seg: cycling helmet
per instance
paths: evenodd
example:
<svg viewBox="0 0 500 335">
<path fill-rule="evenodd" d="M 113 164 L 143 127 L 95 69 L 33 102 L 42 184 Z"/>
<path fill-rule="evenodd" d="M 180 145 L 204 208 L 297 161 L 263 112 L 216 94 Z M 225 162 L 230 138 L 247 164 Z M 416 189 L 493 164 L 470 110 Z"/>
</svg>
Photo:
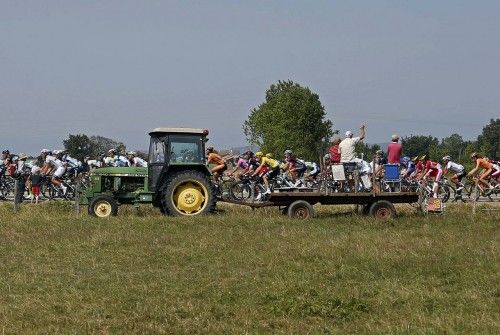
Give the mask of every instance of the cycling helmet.
<svg viewBox="0 0 500 335">
<path fill-rule="evenodd" d="M 450 161 L 451 159 L 452 158 L 448 155 L 445 156 L 441 159 L 444 161 Z"/>
<path fill-rule="evenodd" d="M 426 155 L 422 155 L 419 159 L 420 161 L 424 161 L 427 157 Z"/>
<path fill-rule="evenodd" d="M 474 152 L 470 155 L 471 159 L 473 159 L 477 157 L 478 157 L 478 153 L 476 152 Z"/>
<path fill-rule="evenodd" d="M 260 151 L 256 152 L 255 156 L 260 157 L 264 156 L 262 155 L 264 154 Z"/>
<path fill-rule="evenodd" d="M 50 150 L 46 149 L 42 149 L 41 152 L 43 154 L 49 154 L 50 152 Z"/>
<path fill-rule="evenodd" d="M 271 153 L 267 153 L 265 156 L 268 158 L 272 158 L 273 157 Z"/>
<path fill-rule="evenodd" d="M 127 155 L 136 156 L 136 152 L 134 151 L 131 151 L 127 152 Z"/>
<path fill-rule="evenodd" d="M 247 156 L 250 157 L 254 156 L 254 153 L 251 151 L 246 151 L 243 155 L 243 156 Z"/>
<path fill-rule="evenodd" d="M 292 155 L 293 154 L 292 150 L 288 149 L 284 151 L 284 154 L 287 155 Z"/>
<path fill-rule="evenodd" d="M 2 154 L 6 155 L 10 154 L 9 150 L 4 150 L 3 149 Z"/>
<path fill-rule="evenodd" d="M 210 152 L 214 151 L 214 147 L 212 146 L 210 146 L 206 148 L 206 151 Z"/>
<path fill-rule="evenodd" d="M 108 149 L 108 154 L 112 154 L 116 153 L 116 149 L 110 149 L 109 151 Z"/>
</svg>

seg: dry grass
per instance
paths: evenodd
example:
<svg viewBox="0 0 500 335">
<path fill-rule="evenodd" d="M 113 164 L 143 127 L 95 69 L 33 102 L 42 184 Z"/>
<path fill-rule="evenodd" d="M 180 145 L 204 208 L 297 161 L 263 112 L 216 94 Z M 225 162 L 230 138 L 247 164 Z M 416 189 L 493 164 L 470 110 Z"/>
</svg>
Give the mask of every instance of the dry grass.
<svg viewBox="0 0 500 335">
<path fill-rule="evenodd" d="M 221 206 L 220 214 L 198 218 L 165 218 L 145 206 L 137 213 L 131 208 L 123 208 L 117 218 L 100 220 L 72 213 L 68 204 L 45 204 L 37 207 L 24 206 L 19 213 L 13 214 L 10 204 L 0 204 L 0 261 L 0 323 L 4 333 L 318 333 L 463 334 L 500 332 L 499 243 L 499 215 L 496 211 L 473 216 L 468 208 L 456 206 L 450 208 L 446 216 L 416 216 L 410 207 L 399 207 L 401 217 L 388 223 L 350 214 L 350 206 L 318 209 L 319 218 L 305 222 L 286 219 L 275 209 L 253 211 L 233 206 Z"/>
</svg>

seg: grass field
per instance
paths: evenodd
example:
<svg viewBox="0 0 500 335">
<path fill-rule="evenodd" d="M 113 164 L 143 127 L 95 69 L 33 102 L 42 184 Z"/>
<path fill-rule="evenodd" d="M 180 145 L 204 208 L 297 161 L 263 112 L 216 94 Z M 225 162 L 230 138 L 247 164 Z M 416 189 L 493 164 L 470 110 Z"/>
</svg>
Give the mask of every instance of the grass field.
<svg viewBox="0 0 500 335">
<path fill-rule="evenodd" d="M 277 210 L 250 210 L 224 205 L 219 214 L 197 218 L 166 218 L 144 207 L 137 215 L 132 209 L 122 209 L 119 217 L 101 220 L 74 214 L 69 204 L 55 203 L 36 206 L 24 205 L 18 213 L 12 213 L 12 204 L 2 203 L 0 207 L 0 321 L 2 334 L 39 333 L 298 333 L 443 334 L 500 333 L 500 266 L 499 247 L 500 215 L 497 211 L 473 215 L 469 207 L 451 207 L 446 216 L 418 216 L 404 210 L 396 220 L 383 222 L 350 214 L 348 207 L 321 208 L 317 220 L 297 221 L 281 216 Z"/>
</svg>

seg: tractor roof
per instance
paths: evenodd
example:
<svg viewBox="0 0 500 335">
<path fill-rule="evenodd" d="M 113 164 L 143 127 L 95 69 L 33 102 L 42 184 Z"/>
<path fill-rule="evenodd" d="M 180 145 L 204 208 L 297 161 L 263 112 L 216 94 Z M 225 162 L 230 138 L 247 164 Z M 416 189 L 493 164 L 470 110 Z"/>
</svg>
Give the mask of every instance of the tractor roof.
<svg viewBox="0 0 500 335">
<path fill-rule="evenodd" d="M 156 134 L 166 133 L 187 134 L 195 134 L 206 135 L 208 134 L 208 130 L 199 128 L 165 128 L 161 127 L 163 128 L 156 128 L 152 130 L 149 134 L 151 135 Z"/>
</svg>

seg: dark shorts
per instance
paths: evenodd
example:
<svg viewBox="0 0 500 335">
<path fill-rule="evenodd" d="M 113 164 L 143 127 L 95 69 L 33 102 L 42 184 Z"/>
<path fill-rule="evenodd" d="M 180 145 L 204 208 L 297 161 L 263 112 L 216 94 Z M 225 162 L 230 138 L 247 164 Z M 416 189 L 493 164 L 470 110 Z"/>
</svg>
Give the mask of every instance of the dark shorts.
<svg viewBox="0 0 500 335">
<path fill-rule="evenodd" d="M 461 182 L 463 178 L 467 175 L 467 173 L 464 169 L 463 172 L 459 173 L 456 173 L 455 175 L 458 181 Z"/>
<path fill-rule="evenodd" d="M 280 169 L 279 168 L 275 168 L 277 169 L 274 169 L 268 172 L 266 175 L 268 179 L 272 179 L 276 177 L 279 173 Z"/>
</svg>

